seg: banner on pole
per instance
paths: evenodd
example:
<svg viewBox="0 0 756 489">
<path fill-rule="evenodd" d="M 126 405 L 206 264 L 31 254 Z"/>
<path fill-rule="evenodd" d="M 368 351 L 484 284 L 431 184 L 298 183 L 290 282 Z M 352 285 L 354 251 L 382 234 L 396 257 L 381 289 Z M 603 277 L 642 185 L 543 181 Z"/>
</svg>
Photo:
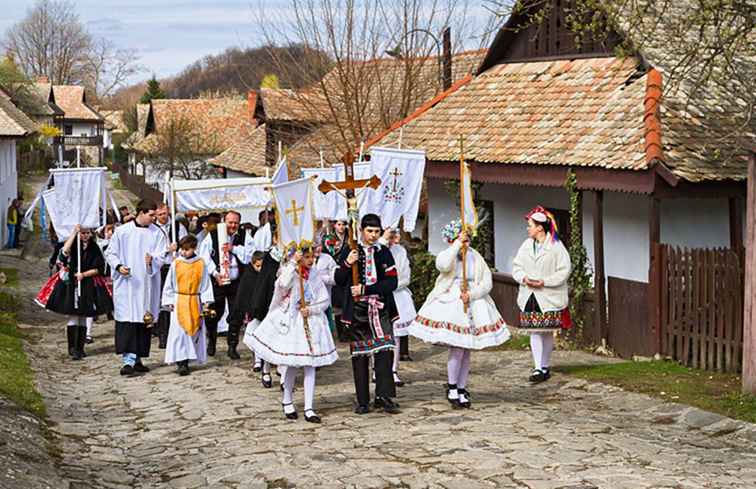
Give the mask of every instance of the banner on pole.
<svg viewBox="0 0 756 489">
<path fill-rule="evenodd" d="M 270 194 L 268 187 L 271 181 L 266 178 L 256 178 L 211 179 L 201 180 L 173 180 L 170 187 L 176 198 L 175 206 L 177 212 L 207 210 L 224 210 L 248 208 L 266 208 L 270 201 Z"/>
<path fill-rule="evenodd" d="M 280 245 L 289 246 L 293 244 L 299 244 L 304 240 L 313 240 L 315 228 L 312 199 L 313 187 L 310 179 L 305 178 L 272 187 L 273 200 L 276 208 L 276 220 Z"/>
<path fill-rule="evenodd" d="M 70 169 L 52 170 L 54 187 L 42 193 L 47 211 L 56 233 L 60 239 L 65 239 L 72 233 L 76 225 L 80 224 L 82 228 L 88 228 L 95 229 L 99 227 L 102 219 L 101 208 L 104 196 L 104 188 L 105 168 L 83 168 L 81 169 Z"/>
<path fill-rule="evenodd" d="M 379 177 L 382 183 L 378 189 L 367 191 L 365 204 L 360 207 L 362 215 L 369 213 L 373 213 L 379 216 L 384 227 L 397 227 L 403 216 L 403 227 L 406 232 L 414 231 L 419 210 L 426 157 L 424 151 L 377 147 L 371 149 L 371 173 Z"/>
</svg>

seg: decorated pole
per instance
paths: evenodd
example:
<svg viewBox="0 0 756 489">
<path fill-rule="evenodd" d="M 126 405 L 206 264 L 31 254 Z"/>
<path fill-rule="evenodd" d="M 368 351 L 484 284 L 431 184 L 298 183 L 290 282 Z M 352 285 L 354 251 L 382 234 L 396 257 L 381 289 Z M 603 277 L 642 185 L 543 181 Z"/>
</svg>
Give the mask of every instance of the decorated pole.
<svg viewBox="0 0 756 489">
<path fill-rule="evenodd" d="M 463 137 L 461 134 L 459 139 L 460 147 L 460 184 L 459 182 L 460 197 L 461 234 L 462 233 L 466 232 L 465 213 L 465 187 L 464 183 L 465 179 L 465 167 L 464 156 Z M 462 248 L 462 284 L 461 291 L 465 294 L 467 291 L 467 279 L 466 262 L 467 246 L 463 241 Z M 463 302 L 465 314 L 468 312 L 468 304 Z"/>
</svg>

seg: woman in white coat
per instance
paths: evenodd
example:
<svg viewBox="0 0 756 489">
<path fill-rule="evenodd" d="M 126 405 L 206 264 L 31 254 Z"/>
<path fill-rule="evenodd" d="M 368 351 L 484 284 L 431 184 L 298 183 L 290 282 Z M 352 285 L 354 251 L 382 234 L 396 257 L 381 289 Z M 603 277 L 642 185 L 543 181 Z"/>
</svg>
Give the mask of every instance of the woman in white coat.
<svg viewBox="0 0 756 489">
<path fill-rule="evenodd" d="M 568 305 L 568 280 L 571 270 L 570 255 L 558 237 L 554 215 L 539 205 L 526 215 L 528 237 L 521 246 L 513 262 L 513 278 L 520 284 L 518 296 L 518 306 L 520 310 L 520 330 L 530 334 L 530 342 L 535 368 L 528 379 L 534 383 L 544 382 L 550 378 L 551 355 L 554 347 L 554 332 L 571 327 Z"/>
<path fill-rule="evenodd" d="M 409 329 L 409 334 L 429 342 L 449 345 L 449 357 L 447 366 L 448 380 L 447 400 L 455 407 L 470 408 L 470 398 L 466 387 L 469 374 L 471 350 L 477 350 L 501 344 L 508 340 L 510 335 L 506 325 L 489 294 L 493 286 L 491 271 L 482 256 L 469 246 L 470 242 L 467 233 L 462 231 L 460 221 L 454 221 L 445 227 L 442 234 L 450 246 L 436 257 L 436 266 L 440 273 L 432 290 Z M 462 259 L 465 255 L 465 273 L 463 273 Z M 467 283 L 463 287 L 463 275 Z M 461 252 L 466 246 L 466 254 Z"/>
</svg>

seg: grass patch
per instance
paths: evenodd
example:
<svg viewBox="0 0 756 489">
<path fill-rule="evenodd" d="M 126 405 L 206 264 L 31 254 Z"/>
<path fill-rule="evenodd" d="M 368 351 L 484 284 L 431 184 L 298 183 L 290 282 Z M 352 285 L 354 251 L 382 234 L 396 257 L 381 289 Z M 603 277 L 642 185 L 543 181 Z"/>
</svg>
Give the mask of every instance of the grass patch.
<svg viewBox="0 0 756 489">
<path fill-rule="evenodd" d="M 526 334 L 517 334 L 513 333 L 511 338 L 504 343 L 495 347 L 489 349 L 487 350 L 494 351 L 525 351 L 530 349 L 530 336 Z"/>
<path fill-rule="evenodd" d="M 18 270 L 13 268 L 6 268 L 0 267 L 0 272 L 5 273 L 7 281 L 5 285 L 7 287 L 15 287 L 19 284 L 18 274 Z"/>
<path fill-rule="evenodd" d="M 588 380 L 617 386 L 629 391 L 641 393 L 672 402 L 676 402 L 693 406 L 730 417 L 750 422 L 756 422 L 756 396 L 741 394 L 741 379 L 738 375 L 704 371 L 688 368 L 669 361 L 655 361 L 651 362 L 626 362 L 611 364 L 588 366 L 567 366 L 553 367 L 556 371 Z"/>
</svg>

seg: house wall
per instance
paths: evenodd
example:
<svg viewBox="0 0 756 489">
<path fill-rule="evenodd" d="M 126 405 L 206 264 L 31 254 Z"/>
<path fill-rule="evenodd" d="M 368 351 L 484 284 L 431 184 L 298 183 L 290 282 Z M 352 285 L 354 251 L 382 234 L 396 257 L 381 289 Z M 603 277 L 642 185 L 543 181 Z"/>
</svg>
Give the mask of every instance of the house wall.
<svg viewBox="0 0 756 489">
<path fill-rule="evenodd" d="M 0 139 L 0 205 L 2 206 L 0 214 L 0 248 L 4 247 L 7 242 L 7 210 L 12 200 L 17 197 L 17 184 L 16 149 L 15 140 Z"/>
<path fill-rule="evenodd" d="M 226 169 L 226 178 L 246 178 L 251 177 L 251 175 L 241 172 L 234 170 Z"/>
<path fill-rule="evenodd" d="M 70 123 L 64 122 L 63 126 L 72 126 L 72 136 L 94 136 L 98 134 L 97 129 L 97 124 L 78 122 Z"/>
<path fill-rule="evenodd" d="M 661 201 L 660 232 L 661 242 L 678 246 L 695 248 L 708 247 L 730 247 L 729 216 L 729 204 L 727 198 L 720 199 L 671 199 Z"/>
</svg>

